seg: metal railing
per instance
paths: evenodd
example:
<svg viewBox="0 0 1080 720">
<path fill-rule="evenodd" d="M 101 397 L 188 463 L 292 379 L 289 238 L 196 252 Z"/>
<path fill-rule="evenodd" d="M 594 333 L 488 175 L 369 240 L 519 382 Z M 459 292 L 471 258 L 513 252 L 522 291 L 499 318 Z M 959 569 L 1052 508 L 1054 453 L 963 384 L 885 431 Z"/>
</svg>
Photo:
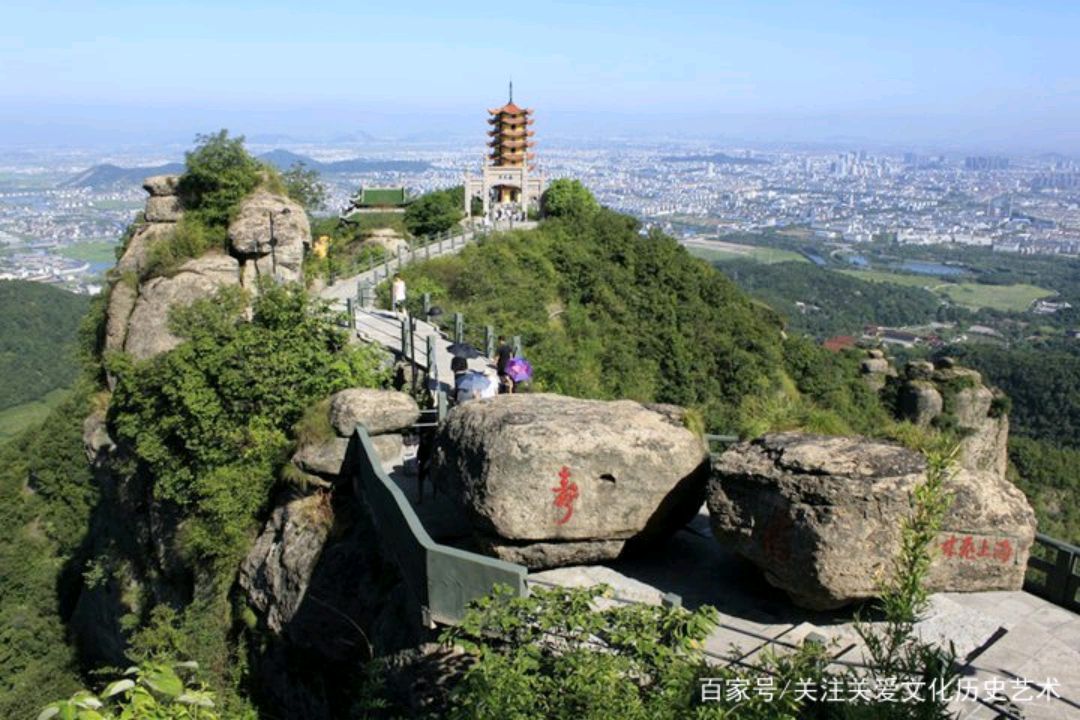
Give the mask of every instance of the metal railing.
<svg viewBox="0 0 1080 720">
<path fill-rule="evenodd" d="M 1080 599 L 1077 594 L 1080 589 L 1080 547 L 1075 546 L 1039 533 L 1036 537 L 1029 559 L 1024 585 L 1025 590 L 1072 611 L 1080 613 Z M 1041 557 L 1035 553 L 1037 547 L 1051 557 Z"/>
<path fill-rule="evenodd" d="M 355 268 L 351 271 L 351 275 L 373 275 L 368 279 L 358 280 L 356 297 L 361 307 L 367 307 L 373 303 L 375 295 L 374 288 L 413 261 L 429 259 L 447 254 L 489 234 L 487 229 L 459 228 L 445 233 L 414 239 L 407 251 L 399 244 L 396 253 L 387 253 L 384 257 L 373 259 L 366 265 Z"/>
<path fill-rule="evenodd" d="M 526 567 L 439 544 L 433 541 L 400 488 L 386 473 L 378 460 L 365 427 L 357 425 L 353 435 L 342 472 L 351 478 L 356 495 L 368 504 L 383 548 L 392 556 L 400 570 L 411 595 L 419 607 L 419 619 L 424 625 L 457 623 L 462 618 L 469 603 L 490 593 L 496 584 L 506 585 L 523 598 L 526 594 Z"/>
</svg>

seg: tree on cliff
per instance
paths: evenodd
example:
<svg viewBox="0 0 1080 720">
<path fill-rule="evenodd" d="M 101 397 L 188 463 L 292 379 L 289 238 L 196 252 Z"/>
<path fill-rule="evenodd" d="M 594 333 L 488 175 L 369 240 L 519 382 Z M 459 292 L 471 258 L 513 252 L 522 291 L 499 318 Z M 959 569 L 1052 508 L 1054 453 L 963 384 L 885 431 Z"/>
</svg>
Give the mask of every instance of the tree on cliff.
<svg viewBox="0 0 1080 720">
<path fill-rule="evenodd" d="M 226 226 L 236 205 L 259 185 L 264 166 L 246 151 L 243 136 L 230 137 L 227 130 L 223 129 L 216 133 L 197 135 L 195 148 L 185 154 L 186 170 L 179 180 L 178 192 L 185 209 L 195 213 L 207 224 L 213 226 Z"/>
</svg>

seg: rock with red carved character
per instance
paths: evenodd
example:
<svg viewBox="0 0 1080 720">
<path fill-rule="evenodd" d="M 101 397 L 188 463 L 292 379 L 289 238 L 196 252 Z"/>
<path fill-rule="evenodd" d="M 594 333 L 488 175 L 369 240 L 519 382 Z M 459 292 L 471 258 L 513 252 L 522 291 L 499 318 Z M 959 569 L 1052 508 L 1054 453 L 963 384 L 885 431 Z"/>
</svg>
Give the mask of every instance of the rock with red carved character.
<svg viewBox="0 0 1080 720">
<path fill-rule="evenodd" d="M 855 437 L 828 437 L 797 433 L 778 433 L 732 447 L 714 462 L 708 504 L 714 535 L 760 567 L 770 583 L 788 592 L 796 604 L 816 610 L 832 609 L 876 594 L 879 580 L 892 570 L 891 562 L 899 549 L 901 524 L 911 514 L 910 494 L 926 477 L 926 462 L 920 454 L 894 444 Z M 1022 586 L 1028 555 L 1035 531 L 1035 517 L 1024 495 L 1001 474 L 962 463 L 946 485 L 954 500 L 935 544 L 928 585 L 935 591 L 1017 590 Z"/>
<path fill-rule="evenodd" d="M 671 406 L 646 406 L 630 401 L 607 402 L 575 399 L 551 394 L 514 394 L 466 403 L 453 409 L 440 430 L 435 452 L 435 482 L 450 491 L 465 509 L 483 546 L 499 557 L 533 567 L 549 567 L 614 558 L 638 545 L 666 536 L 690 520 L 703 503 L 708 474 L 707 451 L 701 438 L 683 426 L 681 409 Z"/>
</svg>

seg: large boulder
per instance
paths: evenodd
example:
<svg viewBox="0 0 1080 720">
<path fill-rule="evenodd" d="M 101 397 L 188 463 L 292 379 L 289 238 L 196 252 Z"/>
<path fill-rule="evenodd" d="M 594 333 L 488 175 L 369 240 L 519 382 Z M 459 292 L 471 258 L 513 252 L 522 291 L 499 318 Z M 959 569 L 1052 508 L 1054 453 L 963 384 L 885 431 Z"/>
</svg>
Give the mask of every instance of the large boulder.
<svg viewBox="0 0 1080 720">
<path fill-rule="evenodd" d="M 798 605 L 819 610 L 830 609 L 876 595 L 878 580 L 892 571 L 892 561 L 898 551 L 902 526 L 911 513 L 910 497 L 915 487 L 926 480 L 926 461 L 920 454 L 894 444 L 853 437 L 827 437 L 796 433 L 778 433 L 734 446 L 714 461 L 708 501 L 712 527 L 717 538 L 759 566 L 770 583 L 785 590 Z M 928 582 L 937 591 L 1017 590 L 1021 587 L 1035 528 L 1034 515 L 1022 493 L 1001 476 L 960 469 L 945 485 L 954 500 L 935 543 L 935 557 Z"/>
<path fill-rule="evenodd" d="M 351 436 L 357 424 L 363 425 L 371 436 L 403 430 L 415 424 L 420 416 L 420 410 L 416 401 L 406 393 L 387 390 L 354 388 L 341 391 L 332 396 L 330 407 L 330 421 L 336 432 L 343 437 Z"/>
<path fill-rule="evenodd" d="M 180 176 L 176 175 L 160 175 L 146 178 L 143 182 L 143 187 L 150 196 L 169 196 L 176 195 L 178 182 Z"/>
<path fill-rule="evenodd" d="M 157 277 L 143 284 L 128 321 L 124 349 L 137 359 L 144 360 L 172 349 L 180 343 L 180 339 L 173 335 L 169 329 L 169 314 L 175 308 L 189 305 L 197 300 L 210 297 L 223 286 L 239 285 L 239 265 L 233 257 L 217 254 L 208 254 L 184 263 L 173 277 Z"/>
<path fill-rule="evenodd" d="M 248 264 L 253 266 L 258 276 L 272 276 L 283 281 L 296 281 L 301 279 L 304 250 L 311 245 L 310 227 L 305 210 L 300 204 L 286 197 L 259 190 L 241 202 L 236 218 L 229 224 L 228 237 L 232 252 L 243 260 L 246 273 Z"/>
<path fill-rule="evenodd" d="M 335 437 L 324 442 L 307 443 L 298 448 L 291 461 L 295 467 L 307 474 L 334 482 L 340 479 L 341 472 L 350 442 L 349 438 Z M 403 436 L 399 434 L 378 435 L 371 438 L 373 448 L 378 459 L 384 467 L 392 468 L 401 463 L 404 450 Z"/>
<path fill-rule="evenodd" d="M 270 630 L 279 634 L 300 607 L 333 522 L 333 515 L 327 494 L 317 493 L 277 507 L 241 566 L 238 580 L 248 599 L 263 615 Z"/>
<path fill-rule="evenodd" d="M 708 469 L 704 441 L 682 425 L 680 412 L 671 407 L 651 409 L 631 401 L 606 402 L 576 399 L 550 394 L 519 394 L 474 401 L 453 408 L 437 434 L 433 476 L 462 506 L 484 546 L 497 555 L 535 568 L 608 559 L 620 555 L 628 541 L 662 537 L 684 525 L 702 505 Z"/>
<path fill-rule="evenodd" d="M 904 418 L 909 420 L 916 425 L 927 426 L 943 412 L 943 398 L 932 382 L 924 380 L 913 380 L 902 387 L 898 400 L 900 412 Z"/>
<path fill-rule="evenodd" d="M 151 223 L 174 223 L 179 221 L 182 216 L 183 212 L 179 199 L 175 196 L 152 196 L 147 199 L 145 210 L 145 219 Z"/>
</svg>

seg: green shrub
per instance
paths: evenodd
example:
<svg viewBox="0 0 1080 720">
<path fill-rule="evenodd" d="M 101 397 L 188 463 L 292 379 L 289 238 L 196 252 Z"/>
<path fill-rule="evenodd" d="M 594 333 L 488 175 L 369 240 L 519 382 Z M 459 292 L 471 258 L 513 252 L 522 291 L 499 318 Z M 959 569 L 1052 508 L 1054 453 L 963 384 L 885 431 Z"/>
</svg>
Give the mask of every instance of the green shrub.
<svg viewBox="0 0 1080 720">
<path fill-rule="evenodd" d="M 226 129 L 216 133 L 196 136 L 196 148 L 186 154 L 186 168 L 177 185 L 178 194 L 185 209 L 197 215 L 205 225 L 222 227 L 227 226 L 239 202 L 260 184 L 266 171 L 263 165 L 245 150 L 243 136 L 230 138 Z"/>
<path fill-rule="evenodd" d="M 429 236 L 445 232 L 460 222 L 464 215 L 463 187 L 432 192 L 422 196 L 409 204 L 404 215 L 404 225 L 413 236 Z"/>
<path fill-rule="evenodd" d="M 129 668 L 122 678 L 109 683 L 98 695 L 85 691 L 77 692 L 68 699 L 51 703 L 38 716 L 39 720 L 165 720 L 218 720 L 214 695 L 193 677 L 198 665 L 193 662 L 171 664 L 155 663 Z"/>
<path fill-rule="evenodd" d="M 328 313 L 319 309 L 299 288 L 266 284 L 253 303 L 253 321 L 244 320 L 245 297 L 238 288 L 224 288 L 215 296 L 173 313 L 171 329 L 187 341 L 170 352 L 140 364 L 121 357 L 110 359 L 111 369 L 119 378 L 110 409 L 110 419 L 119 440 L 131 447 L 137 460 L 152 473 L 156 501 L 175 503 L 192 517 L 186 525 L 186 543 L 196 558 L 231 558 L 242 548 L 253 520 L 268 500 L 271 487 L 292 443 L 288 434 L 313 402 L 346 387 L 376 386 L 383 380 L 374 351 L 367 346 L 350 347 Z"/>
<path fill-rule="evenodd" d="M 140 280 L 156 277 L 173 275 L 184 262 L 201 256 L 213 249 L 224 251 L 227 245 L 227 232 L 225 227 L 207 225 L 195 216 L 184 216 L 167 237 L 161 239 L 150 247 L 147 260 L 142 270 Z"/>
<path fill-rule="evenodd" d="M 600 206 L 593 195 L 579 180 L 563 178 L 552 181 L 541 197 L 541 212 L 544 217 L 577 217 L 586 216 L 598 210 Z"/>
</svg>

